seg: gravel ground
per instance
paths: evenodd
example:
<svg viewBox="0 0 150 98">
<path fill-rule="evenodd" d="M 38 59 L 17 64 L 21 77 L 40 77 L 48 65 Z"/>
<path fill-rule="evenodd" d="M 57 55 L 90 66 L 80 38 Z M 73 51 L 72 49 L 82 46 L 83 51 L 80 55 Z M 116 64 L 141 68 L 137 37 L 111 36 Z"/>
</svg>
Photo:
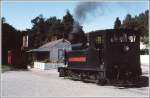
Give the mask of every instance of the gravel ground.
<svg viewBox="0 0 150 98">
<path fill-rule="evenodd" d="M 100 86 L 93 83 L 85 83 L 81 81 L 75 81 L 58 77 L 58 73 L 56 69 L 44 71 L 35 69 L 32 69 L 28 71 L 11 71 L 1 74 L 1 85 L 2 91 L 1 93 L 3 97 L 49 97 L 47 96 L 56 97 L 99 97 L 97 96 L 102 97 L 148 97 L 149 95 L 148 90 L 149 92 L 149 87 L 133 88 L 126 88 L 122 89 L 114 86 Z M 149 64 L 148 62 L 143 64 L 142 66 L 143 72 L 145 76 L 148 76 L 149 68 Z"/>
</svg>

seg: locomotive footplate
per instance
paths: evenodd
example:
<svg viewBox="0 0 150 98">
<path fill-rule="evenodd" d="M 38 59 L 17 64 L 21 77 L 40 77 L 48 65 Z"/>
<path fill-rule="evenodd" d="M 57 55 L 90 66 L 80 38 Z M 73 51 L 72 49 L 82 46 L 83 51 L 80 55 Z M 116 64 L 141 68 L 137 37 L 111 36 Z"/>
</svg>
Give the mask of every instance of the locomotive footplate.
<svg viewBox="0 0 150 98">
<path fill-rule="evenodd" d="M 69 78 L 73 80 L 79 80 L 85 82 L 91 82 L 96 83 L 102 85 L 106 84 L 107 80 L 106 82 L 106 79 L 104 71 L 99 70 L 101 69 L 95 69 L 91 70 L 91 68 L 89 69 L 90 68 L 84 69 L 74 68 L 64 67 L 59 67 L 58 69 L 60 78 L 61 77 L 65 77 Z"/>
<path fill-rule="evenodd" d="M 95 72 L 99 72 L 102 71 L 98 68 L 79 68 L 67 67 L 68 70 L 72 70 L 85 71 L 90 71 L 93 72 L 91 71 Z"/>
</svg>

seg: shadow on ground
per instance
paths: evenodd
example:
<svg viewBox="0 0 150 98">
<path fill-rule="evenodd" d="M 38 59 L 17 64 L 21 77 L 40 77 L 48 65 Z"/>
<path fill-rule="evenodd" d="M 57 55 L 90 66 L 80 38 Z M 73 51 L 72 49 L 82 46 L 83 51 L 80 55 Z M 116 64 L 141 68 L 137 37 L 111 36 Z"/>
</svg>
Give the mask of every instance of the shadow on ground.
<svg viewBox="0 0 150 98">
<path fill-rule="evenodd" d="M 148 87 L 149 85 L 149 77 L 145 76 L 140 76 L 138 80 L 138 81 L 131 82 L 131 81 L 126 82 L 122 81 L 118 81 L 116 80 L 117 81 L 106 82 L 108 83 L 102 86 L 113 86 L 114 86 L 120 89 L 136 88 Z M 83 81 L 81 82 L 88 83 L 94 83 L 96 82 L 88 81 Z M 71 80 L 76 81 L 80 81 L 82 80 L 76 79 L 71 79 L 70 77 Z M 101 86 L 100 84 L 97 85 Z M 69 79 L 69 78 L 65 78 L 68 79 Z"/>
<path fill-rule="evenodd" d="M 148 87 L 149 85 L 149 77 L 145 76 L 140 76 L 139 80 L 135 82 L 131 82 L 119 84 L 115 84 L 114 86 L 120 87 L 120 89 L 134 88 Z"/>
</svg>

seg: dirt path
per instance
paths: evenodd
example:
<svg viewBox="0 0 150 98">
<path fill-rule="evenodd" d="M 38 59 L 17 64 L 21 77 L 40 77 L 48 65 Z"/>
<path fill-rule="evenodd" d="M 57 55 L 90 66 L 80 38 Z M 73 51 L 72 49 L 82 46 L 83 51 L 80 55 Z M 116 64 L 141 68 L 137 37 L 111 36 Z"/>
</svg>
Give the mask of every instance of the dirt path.
<svg viewBox="0 0 150 98">
<path fill-rule="evenodd" d="M 54 70 L 44 71 L 32 69 L 33 70 L 27 71 L 11 71 L 1 74 L 1 85 L 2 93 L 1 91 L 2 96 L 7 97 L 52 97 L 75 97 L 83 97 L 81 96 L 88 97 L 113 97 L 148 97 L 149 95 L 148 90 L 149 92 L 149 87 L 131 88 L 121 88 L 113 86 L 100 86 L 93 83 L 84 83 L 81 81 L 75 81 L 58 77 L 58 73 L 57 70 Z M 149 72 L 149 56 L 147 55 L 143 55 L 145 56 L 141 56 L 141 62 L 142 66 L 140 67 L 142 68 L 143 76 L 147 77 L 148 80 Z"/>
<path fill-rule="evenodd" d="M 80 81 L 75 81 L 58 77 L 58 74 L 56 70 L 46 71 L 33 70 L 31 71 L 13 71 L 7 72 L 2 74 L 2 96 L 8 97 L 6 96 L 12 97 L 16 97 L 14 96 L 21 97 L 25 96 L 28 97 L 40 97 L 38 96 L 44 97 L 51 96 L 60 97 L 74 96 L 78 97 L 78 96 L 82 97 L 81 96 L 87 97 L 85 96 L 94 96 L 115 97 L 126 97 L 130 96 L 139 97 L 144 97 L 148 96 L 148 87 L 137 88 L 119 89 L 118 87 L 110 86 L 99 86 L 93 83 L 84 83 Z"/>
</svg>

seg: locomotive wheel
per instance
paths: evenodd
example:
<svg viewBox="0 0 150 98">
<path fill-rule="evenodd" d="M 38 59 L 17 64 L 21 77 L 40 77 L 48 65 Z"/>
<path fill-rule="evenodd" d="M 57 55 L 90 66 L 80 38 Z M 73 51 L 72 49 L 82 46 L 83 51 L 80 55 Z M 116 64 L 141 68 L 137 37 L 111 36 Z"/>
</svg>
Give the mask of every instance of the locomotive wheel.
<svg viewBox="0 0 150 98">
<path fill-rule="evenodd" d="M 104 86 L 107 82 L 107 80 L 105 79 L 99 79 L 101 80 L 97 80 L 96 83 L 99 85 Z"/>
</svg>

